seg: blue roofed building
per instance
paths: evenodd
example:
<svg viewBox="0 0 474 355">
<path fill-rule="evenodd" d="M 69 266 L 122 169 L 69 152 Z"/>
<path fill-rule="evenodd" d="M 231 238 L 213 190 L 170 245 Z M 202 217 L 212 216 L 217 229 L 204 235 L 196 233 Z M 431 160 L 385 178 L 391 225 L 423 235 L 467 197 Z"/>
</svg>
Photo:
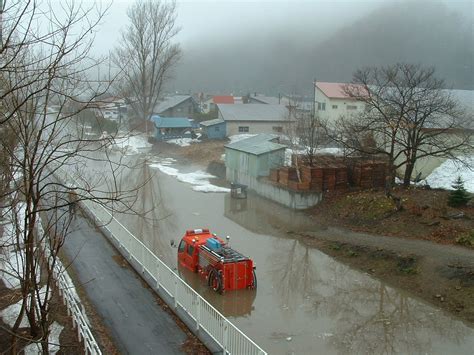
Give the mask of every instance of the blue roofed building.
<svg viewBox="0 0 474 355">
<path fill-rule="evenodd" d="M 226 136 L 226 123 L 224 120 L 220 119 L 212 119 L 214 120 L 209 120 L 200 122 L 200 124 L 202 131 L 203 135 L 209 139 L 224 139 Z"/>
<path fill-rule="evenodd" d="M 171 139 L 187 137 L 191 137 L 192 133 L 192 124 L 190 120 L 186 117 L 162 117 L 157 115 L 153 115 L 150 119 L 154 124 L 154 136 L 156 140 L 161 141 Z"/>
</svg>

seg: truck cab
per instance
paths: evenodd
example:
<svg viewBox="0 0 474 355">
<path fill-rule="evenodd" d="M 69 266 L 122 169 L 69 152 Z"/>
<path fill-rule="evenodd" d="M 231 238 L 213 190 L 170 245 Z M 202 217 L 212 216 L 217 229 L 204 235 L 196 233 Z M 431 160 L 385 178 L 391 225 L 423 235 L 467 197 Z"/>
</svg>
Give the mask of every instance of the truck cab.
<svg viewBox="0 0 474 355">
<path fill-rule="evenodd" d="M 193 230 L 187 230 L 180 242 L 178 248 L 178 260 L 179 266 L 198 274 L 207 281 L 209 287 L 217 292 L 222 293 L 226 290 L 234 290 L 248 288 L 256 288 L 256 281 L 255 268 L 252 260 L 231 248 L 221 239 L 207 229 L 195 229 Z"/>
</svg>

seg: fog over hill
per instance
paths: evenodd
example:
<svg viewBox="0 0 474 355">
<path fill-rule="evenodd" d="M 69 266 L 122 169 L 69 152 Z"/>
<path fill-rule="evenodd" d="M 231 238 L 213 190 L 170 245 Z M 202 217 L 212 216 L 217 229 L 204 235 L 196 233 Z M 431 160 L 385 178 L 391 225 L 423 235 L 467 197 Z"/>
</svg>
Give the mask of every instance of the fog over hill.
<svg viewBox="0 0 474 355">
<path fill-rule="evenodd" d="M 273 94 L 293 92 L 310 93 L 313 78 L 323 81 L 350 81 L 353 73 L 357 68 L 365 66 L 391 64 L 402 61 L 436 66 L 438 76 L 446 80 L 447 85 L 459 89 L 474 89 L 474 44 L 472 26 L 472 4 L 465 6 L 449 6 L 439 1 L 404 1 L 393 3 L 386 3 L 356 20 L 340 24 L 337 31 L 316 31 L 312 28 L 289 28 L 283 24 L 271 32 L 253 29 L 250 33 L 245 31 L 183 45 L 183 58 L 176 71 L 175 79 L 170 88 L 181 91 L 204 91 L 243 94 L 257 91 Z"/>
</svg>

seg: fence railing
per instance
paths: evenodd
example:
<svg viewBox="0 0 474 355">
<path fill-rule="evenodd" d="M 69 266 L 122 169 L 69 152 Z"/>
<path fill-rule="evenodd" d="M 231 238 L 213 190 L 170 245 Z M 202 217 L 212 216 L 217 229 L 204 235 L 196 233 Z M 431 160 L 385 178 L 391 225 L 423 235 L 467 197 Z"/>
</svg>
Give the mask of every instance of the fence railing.
<svg viewBox="0 0 474 355">
<path fill-rule="evenodd" d="M 85 199 L 81 203 L 97 220 L 98 224 L 102 226 L 126 253 L 128 257 L 133 259 L 142 269 L 137 272 L 145 272 L 152 278 L 154 283 L 153 287 L 166 292 L 172 301 L 170 303 L 165 299 L 169 306 L 177 310 L 179 308 L 194 321 L 196 331 L 203 331 L 221 347 L 224 354 L 266 355 L 267 353 L 225 317 L 182 279 L 124 226 L 105 208 L 92 200 Z M 77 181 L 61 168 L 63 181 L 65 176 L 72 182 L 77 185 Z M 177 316 L 181 314 L 176 311 Z"/>
<path fill-rule="evenodd" d="M 53 258 L 50 257 L 51 255 L 49 248 L 43 244 L 42 246 L 46 260 L 48 260 L 48 265 L 52 270 L 54 279 L 58 288 L 60 294 L 67 309 L 68 315 L 71 316 L 73 327 L 77 328 L 77 332 L 79 343 L 83 340 L 84 348 L 84 353 L 87 355 L 101 355 L 102 353 L 91 331 L 88 320 L 86 316 L 72 281 L 58 257 L 54 262 L 54 268 L 53 265 Z M 37 226 L 37 231 L 43 243 L 46 243 L 47 238 L 41 238 L 44 234 L 44 230 L 40 222 Z"/>
</svg>

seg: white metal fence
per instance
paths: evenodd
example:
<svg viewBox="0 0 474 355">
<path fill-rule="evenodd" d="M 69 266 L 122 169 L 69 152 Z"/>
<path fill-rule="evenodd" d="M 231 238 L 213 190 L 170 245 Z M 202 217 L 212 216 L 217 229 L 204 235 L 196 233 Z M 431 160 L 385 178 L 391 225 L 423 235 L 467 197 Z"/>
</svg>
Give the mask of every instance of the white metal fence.
<svg viewBox="0 0 474 355">
<path fill-rule="evenodd" d="M 53 260 L 50 256 L 49 248 L 45 245 L 42 245 L 44 253 L 49 265 L 53 272 L 53 277 L 56 282 L 59 292 L 67 309 L 68 315 L 72 317 L 73 327 L 77 328 L 78 339 L 84 343 L 84 351 L 86 355 L 101 355 L 102 353 L 90 329 L 88 320 L 82 307 L 82 305 L 71 279 L 67 273 L 61 261 L 56 257 L 54 268 L 53 267 Z M 39 236 L 44 236 L 44 231 L 40 222 L 37 226 L 38 230 L 37 231 Z M 44 244 L 47 238 L 41 238 Z"/>
<path fill-rule="evenodd" d="M 180 308 L 194 321 L 196 329 L 205 331 L 222 349 L 224 354 L 249 355 L 267 355 L 265 351 L 234 325 L 182 279 L 137 238 L 102 206 L 92 200 L 83 200 L 82 204 L 110 234 L 122 249 L 141 266 L 142 270 L 136 270 L 142 272 L 146 271 L 155 283 L 155 287 L 164 291 L 169 295 L 173 303 L 168 305 L 176 309 Z M 77 185 L 77 181 L 62 169 L 62 181 L 66 176 Z"/>
</svg>

